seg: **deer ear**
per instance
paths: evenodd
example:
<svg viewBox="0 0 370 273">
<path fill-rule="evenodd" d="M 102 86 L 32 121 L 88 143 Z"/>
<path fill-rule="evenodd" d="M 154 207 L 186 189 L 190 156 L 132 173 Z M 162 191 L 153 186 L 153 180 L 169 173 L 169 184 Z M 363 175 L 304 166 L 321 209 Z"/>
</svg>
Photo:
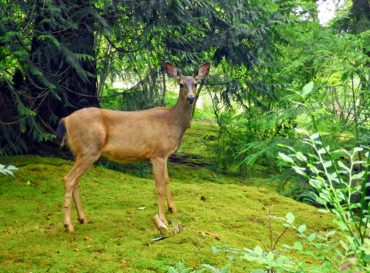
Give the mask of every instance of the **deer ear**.
<svg viewBox="0 0 370 273">
<path fill-rule="evenodd" d="M 167 74 L 170 78 L 178 78 L 179 71 L 178 70 L 173 64 L 169 62 L 165 62 L 165 70 Z"/>
<path fill-rule="evenodd" d="M 205 63 L 200 67 L 198 71 L 198 75 L 196 76 L 197 80 L 201 80 L 205 78 L 208 74 L 210 69 L 210 64 L 211 63 L 207 62 Z"/>
</svg>

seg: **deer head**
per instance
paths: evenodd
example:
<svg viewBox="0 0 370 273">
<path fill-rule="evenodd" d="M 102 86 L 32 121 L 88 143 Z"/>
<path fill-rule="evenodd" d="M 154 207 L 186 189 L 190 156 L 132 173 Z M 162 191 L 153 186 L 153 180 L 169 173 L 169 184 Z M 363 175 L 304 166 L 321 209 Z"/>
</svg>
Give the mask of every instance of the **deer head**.
<svg viewBox="0 0 370 273">
<path fill-rule="evenodd" d="M 199 82 L 207 76 L 209 72 L 210 67 L 210 63 L 208 62 L 202 65 L 199 69 L 197 75 L 193 76 L 183 76 L 180 71 L 180 70 L 175 67 L 172 63 L 166 61 L 165 65 L 165 69 L 168 76 L 175 79 L 178 83 L 180 88 L 180 93 L 179 97 L 184 101 L 188 101 L 187 102 L 192 105 L 196 98 L 196 90 Z"/>
</svg>

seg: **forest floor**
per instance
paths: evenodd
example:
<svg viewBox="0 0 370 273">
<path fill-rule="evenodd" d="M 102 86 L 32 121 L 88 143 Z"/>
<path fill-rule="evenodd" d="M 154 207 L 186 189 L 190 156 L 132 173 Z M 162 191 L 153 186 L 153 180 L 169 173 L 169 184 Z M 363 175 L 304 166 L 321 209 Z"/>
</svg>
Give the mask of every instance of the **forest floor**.
<svg viewBox="0 0 370 273">
<path fill-rule="evenodd" d="M 99 166 L 93 166 L 82 178 L 80 184 L 80 193 L 89 224 L 80 226 L 75 219 L 75 234 L 69 234 L 65 232 L 63 224 L 63 190 L 62 177 L 71 169 L 72 161 L 56 158 L 33 156 L 1 157 L 0 163 L 13 164 L 20 169 L 14 172 L 15 176 L 0 176 L 0 272 L 163 272 L 167 272 L 168 267 L 182 261 L 187 267 L 200 268 L 202 264 L 221 266 L 231 263 L 232 272 L 248 272 L 256 266 L 240 258 L 241 254 L 231 254 L 235 257 L 230 261 L 230 254 L 213 252 L 212 247 L 253 248 L 257 245 L 269 246 L 269 211 L 274 216 L 283 217 L 290 211 L 296 216 L 297 224 L 306 223 L 309 230 L 318 232 L 332 229 L 332 223 L 328 215 L 319 214 L 316 208 L 279 195 L 268 188 L 254 186 L 233 176 L 223 174 L 209 167 L 212 155 L 208 148 L 216 134 L 216 127 L 211 124 L 202 122 L 194 122 L 191 129 L 187 132 L 181 147 L 169 165 L 171 184 L 178 212 L 176 216 L 168 214 L 169 220 L 173 223 L 179 223 L 185 228 L 178 234 L 157 242 L 151 240 L 159 235 L 154 226 L 152 219 L 157 212 L 157 201 L 155 187 L 146 166 L 142 167 L 144 175 L 140 177 L 131 171 L 124 173 Z M 277 249 L 283 249 L 282 245 L 297 240 L 294 231 L 288 231 L 277 244 Z M 275 220 L 272 224 L 272 235 L 275 239 L 284 228 L 281 221 Z"/>
</svg>

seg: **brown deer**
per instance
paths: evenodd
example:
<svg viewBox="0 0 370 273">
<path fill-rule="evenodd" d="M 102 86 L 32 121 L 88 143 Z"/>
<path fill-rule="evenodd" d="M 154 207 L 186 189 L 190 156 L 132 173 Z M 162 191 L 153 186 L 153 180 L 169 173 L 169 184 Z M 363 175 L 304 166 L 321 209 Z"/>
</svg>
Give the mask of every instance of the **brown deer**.
<svg viewBox="0 0 370 273">
<path fill-rule="evenodd" d="M 196 76 L 182 76 L 178 69 L 167 61 L 164 68 L 169 77 L 176 79 L 180 87 L 179 97 L 176 105 L 171 108 L 156 108 L 138 111 L 117 111 L 94 108 L 86 108 L 79 110 L 60 120 L 56 133 L 57 138 L 63 146 L 65 138 L 69 147 L 75 156 L 74 166 L 64 178 L 65 193 L 64 198 L 65 217 L 64 222 L 66 228 L 70 233 L 74 230 L 71 220 L 72 196 L 75 203 L 80 223 L 87 223 L 87 219 L 83 211 L 78 192 L 78 180 L 93 164 L 101 156 L 121 162 L 151 161 L 153 174 L 158 194 L 159 212 L 159 219 L 167 225 L 164 209 L 164 198 L 166 194 L 169 211 L 175 214 L 176 210 L 169 184 L 169 178 L 167 168 L 168 157 L 179 147 L 183 134 L 190 125 L 194 103 L 196 99 L 196 90 L 198 82 L 207 76 L 211 65 L 207 62 L 201 66 Z"/>
</svg>

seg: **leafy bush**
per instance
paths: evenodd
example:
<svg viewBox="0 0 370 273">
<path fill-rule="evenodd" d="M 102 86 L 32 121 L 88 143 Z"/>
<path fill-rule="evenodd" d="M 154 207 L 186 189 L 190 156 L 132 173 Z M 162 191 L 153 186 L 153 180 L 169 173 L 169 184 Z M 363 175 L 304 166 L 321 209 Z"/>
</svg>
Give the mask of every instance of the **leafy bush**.
<svg viewBox="0 0 370 273">
<path fill-rule="evenodd" d="M 343 251 L 343 257 L 356 257 L 360 266 L 366 266 L 370 261 L 370 250 L 364 251 L 364 246 L 370 243 L 365 239 L 370 235 L 369 216 L 369 196 L 367 196 L 370 183 L 368 183 L 369 173 L 369 151 L 363 154 L 364 148 L 355 147 L 352 152 L 342 149 L 334 151 L 330 151 L 330 147 L 323 144 L 319 134 L 310 135 L 304 130 L 299 131 L 307 136 L 303 142 L 312 148 L 313 153 L 304 154 L 290 147 L 286 147 L 290 150 L 290 154 L 279 153 L 279 157 L 292 166 L 295 171 L 306 179 L 313 189 L 311 196 L 315 201 L 325 208 L 324 212 L 329 211 L 335 215 L 338 228 L 345 236 L 345 240 L 339 241 Z"/>
<path fill-rule="evenodd" d="M 227 252 L 258 264 L 263 265 L 263 269 L 258 269 L 251 272 L 266 272 L 275 273 L 279 272 L 310 273 L 315 272 L 322 273 L 345 272 L 369 272 L 370 254 L 370 235 L 369 198 L 368 194 L 369 186 L 369 170 L 370 164 L 369 151 L 365 152 L 365 148 L 355 148 L 350 152 L 344 149 L 331 151 L 329 146 L 323 145 L 322 139 L 318 133 L 311 135 L 302 129 L 297 131 L 307 136 L 302 142 L 310 148 L 311 152 L 303 153 L 289 146 L 285 146 L 289 153 L 279 153 L 280 158 L 308 181 L 312 191 L 309 197 L 321 206 L 320 213 L 332 213 L 337 229 L 323 232 L 308 232 L 307 225 L 303 224 L 298 226 L 295 225 L 295 216 L 290 212 L 283 219 L 270 215 L 270 237 L 269 248 L 257 246 L 253 249 L 246 248 L 242 250 L 226 248 L 215 250 Z M 295 231 L 299 238 L 293 245 L 284 245 L 280 250 L 275 247 L 288 229 Z M 272 219 L 283 220 L 285 228 L 274 241 L 272 237 Z M 293 258 L 292 253 L 299 254 Z"/>
<path fill-rule="evenodd" d="M 288 144 L 294 144 L 294 134 L 291 133 L 291 127 L 295 125 L 289 123 L 289 118 L 286 113 L 279 113 L 275 111 L 263 112 L 255 109 L 253 113 L 245 114 L 233 113 L 232 110 L 218 113 L 218 123 L 220 127 L 217 146 L 216 147 L 217 163 L 221 169 L 233 172 L 238 172 L 243 178 L 246 173 L 250 173 L 248 169 L 252 169 L 256 165 L 261 165 L 267 168 L 272 172 L 277 171 L 276 158 L 278 151 L 277 144 L 282 142 Z"/>
<path fill-rule="evenodd" d="M 279 157 L 290 164 L 295 171 L 306 178 L 314 190 L 312 197 L 320 204 L 332 212 L 341 211 L 343 210 L 349 213 L 357 211 L 363 216 L 367 216 L 367 201 L 369 197 L 366 197 L 366 193 L 369 183 L 367 183 L 369 163 L 369 152 L 363 153 L 364 148 L 355 147 L 352 152 L 342 149 L 334 151 L 330 151 L 330 146 L 323 146 L 321 138 L 318 134 L 309 135 L 305 130 L 298 130 L 302 133 L 306 134 L 307 138 L 302 141 L 313 148 L 314 153 L 304 154 L 295 150 L 294 148 L 286 146 L 291 152 L 290 154 L 279 153 Z"/>
<path fill-rule="evenodd" d="M 364 148 L 354 148 L 351 153 L 344 149 L 330 151 L 330 146 L 324 146 L 319 134 L 309 135 L 305 130 L 299 130 L 300 133 L 304 133 L 307 137 L 302 141 L 312 149 L 311 153 L 302 153 L 289 146 L 284 146 L 291 152 L 287 154 L 280 152 L 279 157 L 291 166 L 296 172 L 304 177 L 312 188 L 310 197 L 324 208 L 319 210 L 324 213 L 331 212 L 335 217 L 334 221 L 339 231 L 331 230 L 324 233 L 308 233 L 306 224 L 298 226 L 294 224 L 295 218 L 293 214 L 289 212 L 283 220 L 287 228 L 295 230 L 299 238 L 293 245 L 285 245 L 283 250 L 277 251 L 273 248 L 264 250 L 258 246 L 253 249 L 245 249 L 242 253 L 244 259 L 262 264 L 265 268 L 254 272 L 325 272 L 329 273 L 336 272 L 367 272 L 370 261 L 370 242 L 369 238 L 370 232 L 367 189 L 369 185 L 368 181 L 369 161 L 369 152 L 363 154 Z M 298 252 L 300 257 L 306 256 L 317 262 L 312 265 L 300 259 L 294 259 L 290 257 L 292 252 Z"/>
<path fill-rule="evenodd" d="M 297 226 L 294 225 L 295 218 L 292 213 L 288 213 L 284 218 L 276 218 L 284 221 L 287 228 L 295 230 L 300 239 L 296 241 L 291 245 L 284 245 L 282 249 L 267 249 L 263 250 L 259 245 L 252 249 L 245 249 L 238 252 L 244 260 L 245 259 L 263 265 L 263 269 L 259 269 L 252 271 L 253 273 L 262 272 L 267 272 L 271 273 L 280 272 L 308 273 L 319 272 L 327 273 L 340 272 L 365 272 L 361 270 L 366 270 L 366 263 L 362 260 L 353 257 L 350 253 L 349 249 L 344 247 L 345 243 L 344 240 L 335 240 L 336 231 L 332 230 L 324 233 L 307 232 L 307 226 L 304 224 Z M 366 253 L 369 254 L 370 239 L 366 239 L 361 249 Z M 291 254 L 295 252 L 301 257 L 306 257 L 310 259 L 310 262 L 305 262 L 302 258 L 298 259 L 291 258 Z M 280 234 L 282 236 L 286 231 Z"/>
</svg>

